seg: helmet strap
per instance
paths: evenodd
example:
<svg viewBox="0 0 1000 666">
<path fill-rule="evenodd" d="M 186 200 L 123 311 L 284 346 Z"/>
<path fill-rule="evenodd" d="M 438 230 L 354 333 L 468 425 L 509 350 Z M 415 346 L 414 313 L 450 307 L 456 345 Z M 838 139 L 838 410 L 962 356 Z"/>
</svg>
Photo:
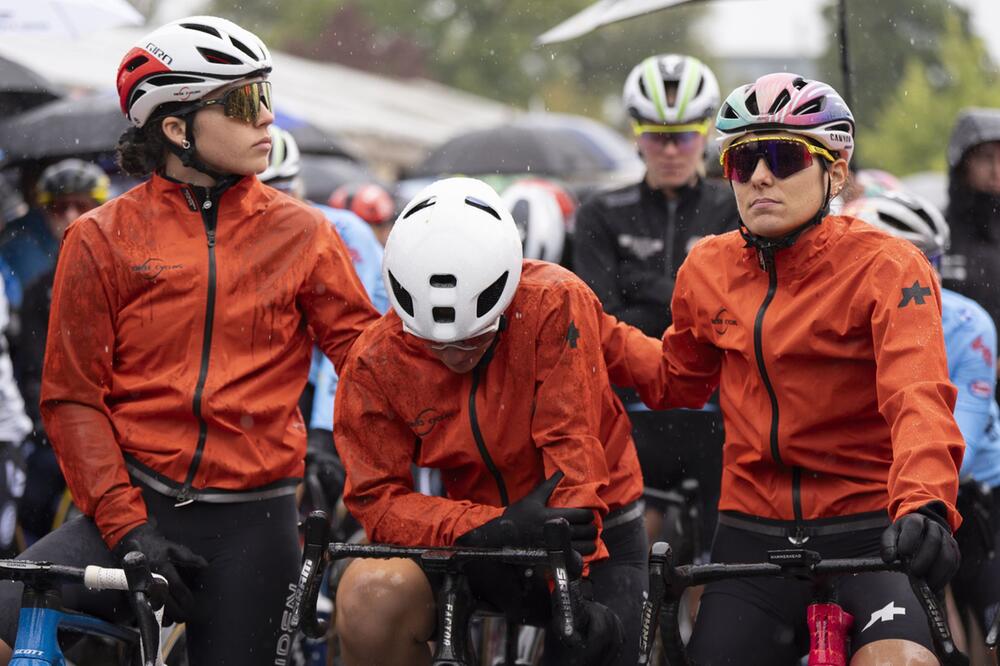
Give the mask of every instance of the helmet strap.
<svg viewBox="0 0 1000 666">
<path fill-rule="evenodd" d="M 739 232 L 746 242 L 745 247 L 755 249 L 761 269 L 766 271 L 768 266 L 773 260 L 775 252 L 792 246 L 804 232 L 814 226 L 818 226 L 829 213 L 831 198 L 832 179 L 828 169 L 824 169 L 827 177 L 823 203 L 815 215 L 798 227 L 783 236 L 774 238 L 759 236 L 750 231 L 741 219 L 738 226 Z"/>
<path fill-rule="evenodd" d="M 181 116 L 185 121 L 185 139 L 180 146 L 171 141 L 167 141 L 168 149 L 176 155 L 184 166 L 194 169 L 218 181 L 223 181 L 231 175 L 216 170 L 210 167 L 198 157 L 194 129 L 194 116 L 197 110 L 193 110 Z"/>
</svg>

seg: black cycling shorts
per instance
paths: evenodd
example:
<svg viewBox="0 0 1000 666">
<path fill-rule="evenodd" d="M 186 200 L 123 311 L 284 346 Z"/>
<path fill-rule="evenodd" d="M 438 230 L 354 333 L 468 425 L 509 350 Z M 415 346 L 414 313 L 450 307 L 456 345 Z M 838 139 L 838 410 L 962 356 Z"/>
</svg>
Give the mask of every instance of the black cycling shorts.
<svg viewBox="0 0 1000 666">
<path fill-rule="evenodd" d="M 806 613 L 812 598 L 811 583 L 802 581 L 766 578 L 723 581 L 706 586 L 689 648 L 692 659 L 701 666 L 796 666 L 808 651 L 809 641 Z M 855 618 L 850 637 L 852 653 L 866 644 L 885 639 L 902 639 L 918 643 L 934 651 L 926 616 L 903 573 L 876 572 L 838 577 L 836 584 L 837 602 Z M 723 563 L 754 563 L 767 561 L 767 550 L 803 548 L 819 552 L 824 559 L 878 557 L 880 537 L 885 527 L 861 529 L 841 534 L 812 537 L 802 546 L 792 545 L 786 537 L 765 535 L 722 524 L 717 529 L 711 561 Z"/>
<path fill-rule="evenodd" d="M 293 495 L 256 501 L 227 504 L 193 503 L 177 508 L 174 499 L 142 488 L 149 515 L 156 519 L 157 529 L 168 538 L 185 545 L 209 561 L 208 568 L 187 579 L 200 613 L 185 625 L 190 666 L 271 666 L 288 663 L 293 638 L 288 623 L 301 557 L 297 527 L 297 512 Z M 63 524 L 20 555 L 18 559 L 43 560 L 71 566 L 95 565 L 109 567 L 119 566 L 90 518 L 80 517 Z M 127 620 L 131 613 L 125 595 L 116 591 L 92 592 L 79 585 L 68 585 L 63 588 L 64 606 L 113 621 Z M 4 581 L 0 582 L 0 637 L 11 646 L 16 635 L 21 584 Z"/>
</svg>

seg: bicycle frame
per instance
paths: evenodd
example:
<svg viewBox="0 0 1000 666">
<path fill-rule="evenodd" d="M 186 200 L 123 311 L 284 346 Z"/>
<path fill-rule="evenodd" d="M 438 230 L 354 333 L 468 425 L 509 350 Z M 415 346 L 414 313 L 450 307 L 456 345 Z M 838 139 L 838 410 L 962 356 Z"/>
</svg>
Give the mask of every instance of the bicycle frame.
<svg viewBox="0 0 1000 666">
<path fill-rule="evenodd" d="M 125 557 L 122 569 L 105 569 L 97 567 L 78 568 L 21 560 L 0 560 L 0 578 L 24 583 L 17 634 L 10 666 L 65 666 L 66 661 L 58 641 L 58 630 L 65 630 L 113 639 L 124 646 L 129 665 L 133 663 L 138 650 L 142 666 L 159 666 L 159 621 L 155 613 L 161 606 L 166 593 L 166 581 L 152 576 L 142 554 L 134 551 Z M 133 630 L 87 615 L 63 610 L 60 585 L 67 582 L 83 583 L 91 589 L 112 589 L 126 591 L 135 613 L 139 629 Z"/>
<path fill-rule="evenodd" d="M 639 665 L 648 663 L 656 617 L 660 619 L 660 630 L 665 651 L 671 666 L 692 666 L 680 637 L 678 626 L 678 604 L 683 591 L 688 587 L 734 578 L 748 578 L 771 577 L 794 578 L 819 583 L 837 575 L 882 571 L 906 572 L 903 562 L 886 563 L 877 558 L 822 560 L 817 552 L 798 549 L 770 552 L 772 562 L 744 564 L 714 564 L 673 566 L 670 545 L 659 541 L 651 548 L 650 563 L 650 596 L 644 604 L 641 628 Z M 935 646 L 935 651 L 943 666 L 969 666 L 968 658 L 954 646 L 946 618 L 935 595 L 925 581 L 910 577 L 910 584 L 926 614 Z"/>
</svg>

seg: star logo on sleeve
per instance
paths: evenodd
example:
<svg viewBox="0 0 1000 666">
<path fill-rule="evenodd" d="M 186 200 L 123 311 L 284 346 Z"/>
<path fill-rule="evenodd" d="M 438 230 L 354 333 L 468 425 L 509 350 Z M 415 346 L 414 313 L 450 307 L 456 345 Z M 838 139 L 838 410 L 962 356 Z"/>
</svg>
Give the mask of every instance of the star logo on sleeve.
<svg viewBox="0 0 1000 666">
<path fill-rule="evenodd" d="M 930 296 L 931 292 L 931 288 L 921 286 L 919 281 L 915 281 L 911 287 L 902 289 L 902 299 L 898 306 L 900 308 L 906 307 L 912 301 L 917 305 L 921 305 L 925 304 L 925 297 Z"/>
<path fill-rule="evenodd" d="M 571 321 L 567 332 L 566 337 L 567 343 L 569 347 L 574 349 L 577 348 L 577 342 L 580 336 L 580 332 L 575 325 L 575 322 Z"/>
</svg>

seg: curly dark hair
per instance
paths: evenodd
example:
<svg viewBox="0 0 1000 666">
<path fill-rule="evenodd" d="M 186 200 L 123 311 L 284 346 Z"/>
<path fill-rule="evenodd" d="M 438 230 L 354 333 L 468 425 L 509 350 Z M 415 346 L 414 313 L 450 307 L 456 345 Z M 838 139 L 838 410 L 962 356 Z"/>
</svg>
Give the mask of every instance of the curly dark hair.
<svg viewBox="0 0 1000 666">
<path fill-rule="evenodd" d="M 159 107 L 155 116 L 149 119 L 142 128 L 130 127 L 123 132 L 116 146 L 116 160 L 119 167 L 124 173 L 135 177 L 144 178 L 163 168 L 168 150 L 168 141 L 162 131 L 162 119 L 187 106 L 181 103 L 167 103 Z"/>
</svg>

